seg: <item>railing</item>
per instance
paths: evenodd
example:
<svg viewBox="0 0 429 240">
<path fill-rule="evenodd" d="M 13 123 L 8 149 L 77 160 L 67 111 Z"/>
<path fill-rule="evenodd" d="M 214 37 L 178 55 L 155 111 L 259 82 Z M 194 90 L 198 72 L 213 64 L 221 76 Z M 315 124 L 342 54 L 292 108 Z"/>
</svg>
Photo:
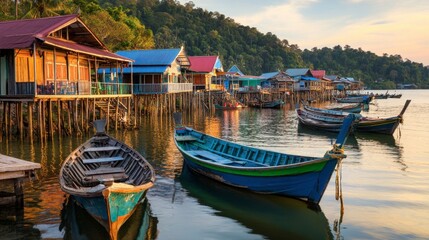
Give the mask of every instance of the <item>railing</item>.
<svg viewBox="0 0 429 240">
<path fill-rule="evenodd" d="M 43 85 L 37 85 L 37 95 L 110 95 L 131 94 L 131 84 L 119 83 L 105 83 L 103 82 L 93 83 L 86 81 L 73 82 L 61 81 L 48 81 L 48 83 Z M 34 95 L 34 82 L 27 82 L 25 83 L 16 83 L 16 95 Z"/>
<path fill-rule="evenodd" d="M 158 84 L 134 84 L 133 87 L 133 93 L 136 94 L 152 94 L 169 93 L 188 92 L 192 92 L 193 88 L 193 84 L 191 83 L 162 83 Z"/>
</svg>

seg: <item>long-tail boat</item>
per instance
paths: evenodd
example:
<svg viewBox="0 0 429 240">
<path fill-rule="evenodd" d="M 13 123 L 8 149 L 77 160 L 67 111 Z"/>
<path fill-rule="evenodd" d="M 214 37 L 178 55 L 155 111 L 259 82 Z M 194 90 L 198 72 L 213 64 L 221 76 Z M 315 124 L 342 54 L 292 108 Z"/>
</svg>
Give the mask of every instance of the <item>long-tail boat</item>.
<svg viewBox="0 0 429 240">
<path fill-rule="evenodd" d="M 361 112 L 363 107 L 363 103 L 359 103 L 355 104 L 348 105 L 342 106 L 340 106 L 328 108 L 330 110 L 342 111 L 352 113 L 359 113 Z"/>
<path fill-rule="evenodd" d="M 284 101 L 283 101 L 279 99 L 278 100 L 266 101 L 254 101 L 248 102 L 248 106 L 250 107 L 257 108 L 276 108 L 280 109 L 284 104 Z"/>
<path fill-rule="evenodd" d="M 274 194 L 303 199 L 309 202 L 318 204 L 322 197 L 337 164 L 345 157 L 343 146 L 349 133 L 354 118 L 352 114 L 345 121 L 332 149 L 327 151 L 324 156 L 320 157 L 303 156 L 283 153 L 251 147 L 228 141 L 205 134 L 188 127 L 182 126 L 180 113 L 175 113 L 174 116 L 176 124 L 174 138 L 176 146 L 182 154 L 187 165 L 192 171 L 229 185 L 250 190 L 261 194 Z"/>
<path fill-rule="evenodd" d="M 368 132 L 384 134 L 393 134 L 399 125 L 399 124 L 403 122 L 403 115 L 410 104 L 411 100 L 407 100 L 404 106 L 399 115 L 391 117 L 384 118 L 364 117 L 357 114 L 359 120 L 356 126 L 355 132 Z M 315 111 L 301 110 L 300 111 L 299 115 L 303 118 L 307 118 L 319 121 L 330 124 L 336 124 L 341 123 L 345 118 L 345 116 L 341 114 L 334 114 L 332 111 L 331 112 L 313 109 Z M 323 124 L 318 127 L 323 128 Z"/>
<path fill-rule="evenodd" d="M 338 123 L 336 122 L 333 123 L 327 122 L 313 118 L 307 116 L 308 112 L 304 110 L 299 109 L 295 109 L 298 117 L 299 123 L 307 127 L 312 128 L 317 130 L 321 130 L 333 132 L 338 132 L 340 131 L 343 124 L 342 121 Z M 355 127 L 358 121 L 358 119 L 354 119 L 356 120 L 352 123 L 351 131 L 349 132 L 354 132 Z"/>
<path fill-rule="evenodd" d="M 73 196 L 80 205 L 108 231 L 111 239 L 117 239 L 118 232 L 122 224 L 125 223 L 135 210 L 137 204 L 144 199 L 148 190 L 153 186 L 155 179 L 154 171 L 152 167 L 141 154 L 125 144 L 106 134 L 105 129 L 105 120 L 96 120 L 94 124 L 96 131 L 94 136 L 74 150 L 66 159 L 61 167 L 60 176 L 60 186 L 63 191 Z"/>
</svg>

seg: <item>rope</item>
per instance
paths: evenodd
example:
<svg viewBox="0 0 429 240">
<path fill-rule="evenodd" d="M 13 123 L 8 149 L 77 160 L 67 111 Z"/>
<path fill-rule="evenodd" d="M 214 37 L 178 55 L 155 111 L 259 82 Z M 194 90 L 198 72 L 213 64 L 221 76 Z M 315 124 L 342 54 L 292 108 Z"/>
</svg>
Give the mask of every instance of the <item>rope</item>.
<svg viewBox="0 0 429 240">
<path fill-rule="evenodd" d="M 335 192 L 335 199 L 338 201 L 341 197 L 342 199 L 342 189 L 341 185 L 342 173 L 341 168 L 342 170 L 342 161 L 339 161 L 336 166 L 336 170 L 335 187 L 336 185 Z"/>
</svg>

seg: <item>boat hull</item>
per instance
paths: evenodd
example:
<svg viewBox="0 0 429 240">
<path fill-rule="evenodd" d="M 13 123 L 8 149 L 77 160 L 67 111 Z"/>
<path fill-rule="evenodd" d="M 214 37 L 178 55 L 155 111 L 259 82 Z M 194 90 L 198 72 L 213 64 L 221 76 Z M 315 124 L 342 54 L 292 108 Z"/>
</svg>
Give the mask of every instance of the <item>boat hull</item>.
<svg viewBox="0 0 429 240">
<path fill-rule="evenodd" d="M 252 171 L 248 170 L 225 168 L 221 166 L 214 166 L 200 161 L 196 158 L 181 151 L 185 159 L 185 163 L 192 171 L 229 185 L 246 189 L 259 193 L 266 194 L 274 194 L 303 199 L 311 202 L 318 203 L 322 197 L 333 172 L 338 162 L 335 158 L 314 165 L 310 165 L 289 169 L 280 167 L 276 168 L 256 169 Z"/>
<path fill-rule="evenodd" d="M 116 239 L 118 232 L 120 228 L 128 219 L 132 215 L 135 210 L 137 205 L 144 200 L 147 191 L 138 191 L 140 192 L 128 193 L 110 192 L 107 194 L 104 192 L 102 196 L 90 197 L 74 196 L 77 202 L 95 219 L 108 231 L 112 239 Z"/>
</svg>

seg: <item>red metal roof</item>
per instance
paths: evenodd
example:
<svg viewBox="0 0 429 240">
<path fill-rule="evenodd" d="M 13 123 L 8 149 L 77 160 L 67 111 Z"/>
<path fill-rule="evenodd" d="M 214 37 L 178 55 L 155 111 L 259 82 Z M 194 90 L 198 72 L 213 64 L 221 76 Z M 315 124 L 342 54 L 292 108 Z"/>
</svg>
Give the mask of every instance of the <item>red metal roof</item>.
<svg viewBox="0 0 429 240">
<path fill-rule="evenodd" d="M 31 47 L 32 43 L 34 42 L 36 37 L 45 37 L 55 30 L 61 28 L 65 24 L 69 22 L 78 18 L 78 15 L 67 15 L 61 16 L 35 19 L 26 19 L 22 20 L 8 21 L 0 22 L 0 49 L 4 49 L 25 48 Z"/>
<path fill-rule="evenodd" d="M 326 72 L 325 70 L 310 70 L 310 71 L 313 76 L 314 77 L 320 79 L 321 79 L 325 76 Z"/>
<path fill-rule="evenodd" d="M 202 72 L 207 73 L 212 72 L 214 68 L 218 57 L 216 56 L 190 56 L 188 57 L 191 65 L 189 70 L 196 72 Z"/>
<path fill-rule="evenodd" d="M 75 42 L 58 39 L 56 38 L 48 37 L 44 39 L 44 43 L 53 46 L 73 51 L 87 54 L 100 57 L 123 61 L 133 62 L 134 61 L 130 59 L 110 52 L 106 50 L 94 48 L 75 43 Z"/>
<path fill-rule="evenodd" d="M 57 16 L 53 17 L 34 19 L 29 19 L 0 22 L 0 49 L 15 49 L 30 48 L 35 41 L 40 41 L 43 43 L 60 48 L 106 58 L 129 62 L 133 62 L 131 60 L 113 53 L 109 52 L 105 46 L 80 19 L 76 13 L 71 15 Z M 72 26 L 68 30 L 80 33 L 84 33 L 85 38 L 79 37 L 83 34 L 76 34 L 74 41 L 69 41 L 57 38 L 49 37 L 50 34 L 68 26 Z"/>
</svg>

